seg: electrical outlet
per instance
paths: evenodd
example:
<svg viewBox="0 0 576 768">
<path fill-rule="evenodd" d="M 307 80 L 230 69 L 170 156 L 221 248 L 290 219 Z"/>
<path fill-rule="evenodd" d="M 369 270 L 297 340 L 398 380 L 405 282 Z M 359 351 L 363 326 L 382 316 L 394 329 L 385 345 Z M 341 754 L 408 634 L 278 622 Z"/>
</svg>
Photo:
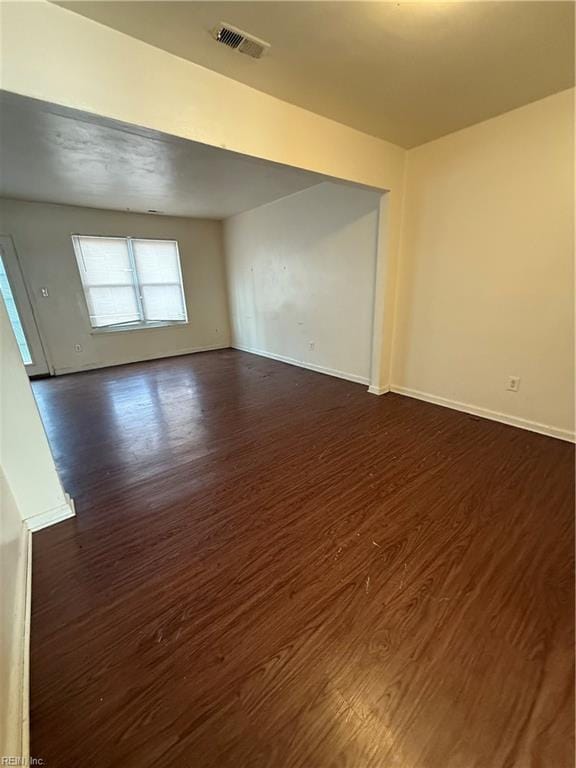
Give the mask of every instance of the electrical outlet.
<svg viewBox="0 0 576 768">
<path fill-rule="evenodd" d="M 509 376 L 506 389 L 512 392 L 518 392 L 520 385 L 520 377 L 516 376 Z"/>
<path fill-rule="evenodd" d="M 81 344 L 75 344 L 74 347 L 75 351 L 78 353 L 82 352 L 82 348 Z"/>
<path fill-rule="evenodd" d="M 49 296 L 49 291 L 47 287 L 42 287 L 41 290 L 41 296 L 45 298 L 48 298 Z"/>
<path fill-rule="evenodd" d="M 314 351 L 315 349 L 315 342 L 313 341 L 309 341 L 308 345 L 309 351 Z"/>
</svg>

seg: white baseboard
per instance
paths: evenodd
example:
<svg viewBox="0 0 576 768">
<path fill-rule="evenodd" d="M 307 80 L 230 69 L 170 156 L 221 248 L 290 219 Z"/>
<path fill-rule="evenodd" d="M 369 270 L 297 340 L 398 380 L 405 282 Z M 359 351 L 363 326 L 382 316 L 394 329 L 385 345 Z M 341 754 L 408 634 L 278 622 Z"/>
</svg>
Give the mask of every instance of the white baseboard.
<svg viewBox="0 0 576 768">
<path fill-rule="evenodd" d="M 32 580 L 32 537 L 31 532 L 27 530 L 26 539 L 26 574 L 24 620 L 22 660 L 21 711 L 22 715 L 21 736 L 21 745 L 22 757 L 30 758 L 30 647 Z M 28 529 L 25 524 L 22 529 Z"/>
<path fill-rule="evenodd" d="M 369 383 L 369 378 L 354 374 L 299 360 L 286 356 L 268 352 L 261 350 L 244 346 L 239 344 L 234 343 L 230 345 L 235 349 L 282 362 L 292 365 L 346 380 L 365 385 Z"/>
<path fill-rule="evenodd" d="M 392 384 L 390 388 L 392 392 L 473 415 L 541 434 L 570 442 L 575 442 L 575 432 L 558 428 L 495 411 L 423 392 Z"/>
<path fill-rule="evenodd" d="M 390 392 L 390 387 L 386 386 L 387 387 L 379 387 L 374 385 L 370 385 L 368 388 L 368 392 L 375 395 L 382 395 L 387 393 Z"/>
<path fill-rule="evenodd" d="M 29 751 L 29 666 L 31 583 L 31 548 L 32 536 L 26 525 L 22 524 L 18 545 L 19 549 L 15 572 L 11 574 L 11 582 L 10 589 L 14 590 L 13 607 L 10 617 L 1 616 L 7 623 L 7 629 L 12 635 L 7 644 L 8 657 L 1 659 L 9 676 L 3 683 L 7 683 L 6 690 L 2 690 L 2 695 L 7 697 L 4 703 L 7 720 L 2 723 L 3 731 L 0 737 L 2 754 L 22 758 L 20 765 L 28 765 Z"/>
<path fill-rule="evenodd" d="M 202 346 L 178 350 L 170 352 L 155 353 L 129 360 L 125 359 L 103 362 L 89 363 L 76 366 L 60 367 L 54 369 L 54 375 L 61 375 L 122 365 L 161 359 L 171 357 L 182 356 L 199 352 L 211 351 L 230 348 L 228 342 L 216 345 Z"/>
<path fill-rule="evenodd" d="M 33 516 L 25 520 L 25 524 L 30 532 L 35 532 L 75 516 L 75 512 L 73 500 L 67 494 L 67 502 L 51 510 Z"/>
</svg>

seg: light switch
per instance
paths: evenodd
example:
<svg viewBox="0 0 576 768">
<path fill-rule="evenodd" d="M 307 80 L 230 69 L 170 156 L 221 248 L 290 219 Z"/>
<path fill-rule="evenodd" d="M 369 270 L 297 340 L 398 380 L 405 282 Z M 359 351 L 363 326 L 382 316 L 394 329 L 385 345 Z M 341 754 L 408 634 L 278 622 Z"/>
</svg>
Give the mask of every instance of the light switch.
<svg viewBox="0 0 576 768">
<path fill-rule="evenodd" d="M 42 287 L 41 290 L 41 295 L 46 298 L 49 297 L 49 293 L 48 288 L 44 287 Z"/>
</svg>

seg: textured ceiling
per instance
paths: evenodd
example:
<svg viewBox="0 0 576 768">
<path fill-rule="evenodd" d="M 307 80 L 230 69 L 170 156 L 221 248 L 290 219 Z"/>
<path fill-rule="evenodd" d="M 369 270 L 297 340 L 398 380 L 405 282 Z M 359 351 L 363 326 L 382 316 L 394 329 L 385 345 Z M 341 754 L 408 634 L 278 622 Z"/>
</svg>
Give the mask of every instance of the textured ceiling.
<svg viewBox="0 0 576 768">
<path fill-rule="evenodd" d="M 59 5 L 289 102 L 406 147 L 414 146 L 570 87 L 574 82 L 574 3 L 570 2 L 330 2 L 158 2 L 88 1 L 63 2 Z M 226 21 L 271 43 L 270 53 L 259 62 L 215 43 L 208 32 L 218 21 Z"/>
<path fill-rule="evenodd" d="M 152 209 L 163 214 L 221 219 L 261 205 L 317 184 L 325 179 L 321 176 L 192 142 L 119 124 L 5 93 L 0 100 L 0 156 L 2 160 L 0 179 L 0 195 L 20 199 L 113 209 L 146 212 Z"/>
</svg>

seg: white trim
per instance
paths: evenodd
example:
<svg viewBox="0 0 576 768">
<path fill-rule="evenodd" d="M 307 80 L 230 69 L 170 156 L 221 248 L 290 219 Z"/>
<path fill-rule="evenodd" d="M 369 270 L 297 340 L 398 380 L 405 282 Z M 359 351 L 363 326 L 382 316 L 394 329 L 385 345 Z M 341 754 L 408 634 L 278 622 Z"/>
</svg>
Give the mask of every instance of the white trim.
<svg viewBox="0 0 576 768">
<path fill-rule="evenodd" d="M 166 358 L 178 356 L 182 356 L 199 352 L 211 351 L 231 348 L 227 342 L 221 344 L 195 347 L 168 352 L 156 353 L 139 357 L 135 359 L 125 359 L 107 362 L 88 363 L 83 365 L 58 368 L 54 370 L 55 375 L 60 375 L 116 366 Z M 150 332 L 155 329 L 149 327 Z"/>
<path fill-rule="evenodd" d="M 68 502 L 55 508 L 28 518 L 24 521 L 27 527 L 30 532 L 35 532 L 75 516 L 74 506 L 72 501 L 68 496 Z"/>
<path fill-rule="evenodd" d="M 31 620 L 32 574 L 32 535 L 27 526 L 23 524 L 23 529 L 26 540 L 26 561 L 24 623 L 22 645 L 21 705 L 21 753 L 24 758 L 30 758 L 30 644 Z"/>
<path fill-rule="evenodd" d="M 370 384 L 369 391 L 373 394 L 379 394 L 380 387 L 379 382 L 383 380 L 389 381 L 389 365 L 386 364 L 387 352 L 384 348 L 384 344 L 386 320 L 389 307 L 386 301 L 386 276 L 390 265 L 388 249 L 389 221 L 389 192 L 384 192 L 380 197 L 378 205 L 377 235 L 375 253 L 374 284 L 372 302 L 371 351 L 370 374 Z"/>
<path fill-rule="evenodd" d="M 9 643 L 10 653 L 3 661 L 7 666 L 8 681 L 7 690 L 2 693 L 7 696 L 7 720 L 2 738 L 2 746 L 9 750 L 8 754 L 27 760 L 29 756 L 29 652 L 30 630 L 31 580 L 31 535 L 25 524 L 22 523 L 18 546 L 18 558 L 13 583 L 14 593 L 14 608 L 9 620 L 8 630 L 13 634 Z M 22 761 L 21 765 L 28 764 Z"/>
<path fill-rule="evenodd" d="M 459 411 L 530 431 L 570 442 L 575 442 L 576 437 L 575 432 L 531 421 L 499 412 L 465 403 L 396 385 L 391 385 L 390 390 L 395 393 Z"/>
<path fill-rule="evenodd" d="M 238 350 L 285 363 L 317 372 L 353 382 L 367 385 L 369 382 L 369 377 L 360 376 L 308 362 L 301 361 L 290 357 L 248 347 L 239 344 L 233 343 L 231 347 Z"/>
<path fill-rule="evenodd" d="M 188 323 L 188 315 L 181 268 L 178 241 L 173 239 L 148 238 L 127 236 L 115 236 L 80 234 L 72 234 L 71 238 L 83 289 L 86 308 L 92 327 L 92 332 L 102 332 L 101 329 L 125 331 L 130 330 L 136 330 L 154 325 L 163 327 L 167 325 Z M 139 315 L 139 321 L 134 323 L 124 323 L 113 326 L 92 326 L 92 320 L 95 315 L 90 314 L 87 291 L 91 286 L 87 285 L 85 281 L 87 274 L 86 262 L 82 243 L 87 240 L 116 240 L 124 242 L 129 260 L 132 279 L 132 285 Z M 170 243 L 175 247 L 178 268 L 180 296 L 184 313 L 183 319 L 176 321 L 167 320 L 146 322 L 142 293 L 143 286 L 138 271 L 137 259 L 134 250 L 134 242 Z"/>
<path fill-rule="evenodd" d="M 115 333 L 123 333 L 161 328 L 167 328 L 177 326 L 189 325 L 189 320 L 178 320 L 176 321 L 157 321 L 143 322 L 131 324 L 124 324 L 96 327 L 92 327 L 90 331 L 90 335 L 97 335 Z"/>
<path fill-rule="evenodd" d="M 377 396 L 382 395 L 387 393 L 390 392 L 390 388 L 386 386 L 384 387 L 380 387 L 375 385 L 371 385 L 368 387 L 368 391 L 370 394 L 379 395 Z"/>
</svg>

